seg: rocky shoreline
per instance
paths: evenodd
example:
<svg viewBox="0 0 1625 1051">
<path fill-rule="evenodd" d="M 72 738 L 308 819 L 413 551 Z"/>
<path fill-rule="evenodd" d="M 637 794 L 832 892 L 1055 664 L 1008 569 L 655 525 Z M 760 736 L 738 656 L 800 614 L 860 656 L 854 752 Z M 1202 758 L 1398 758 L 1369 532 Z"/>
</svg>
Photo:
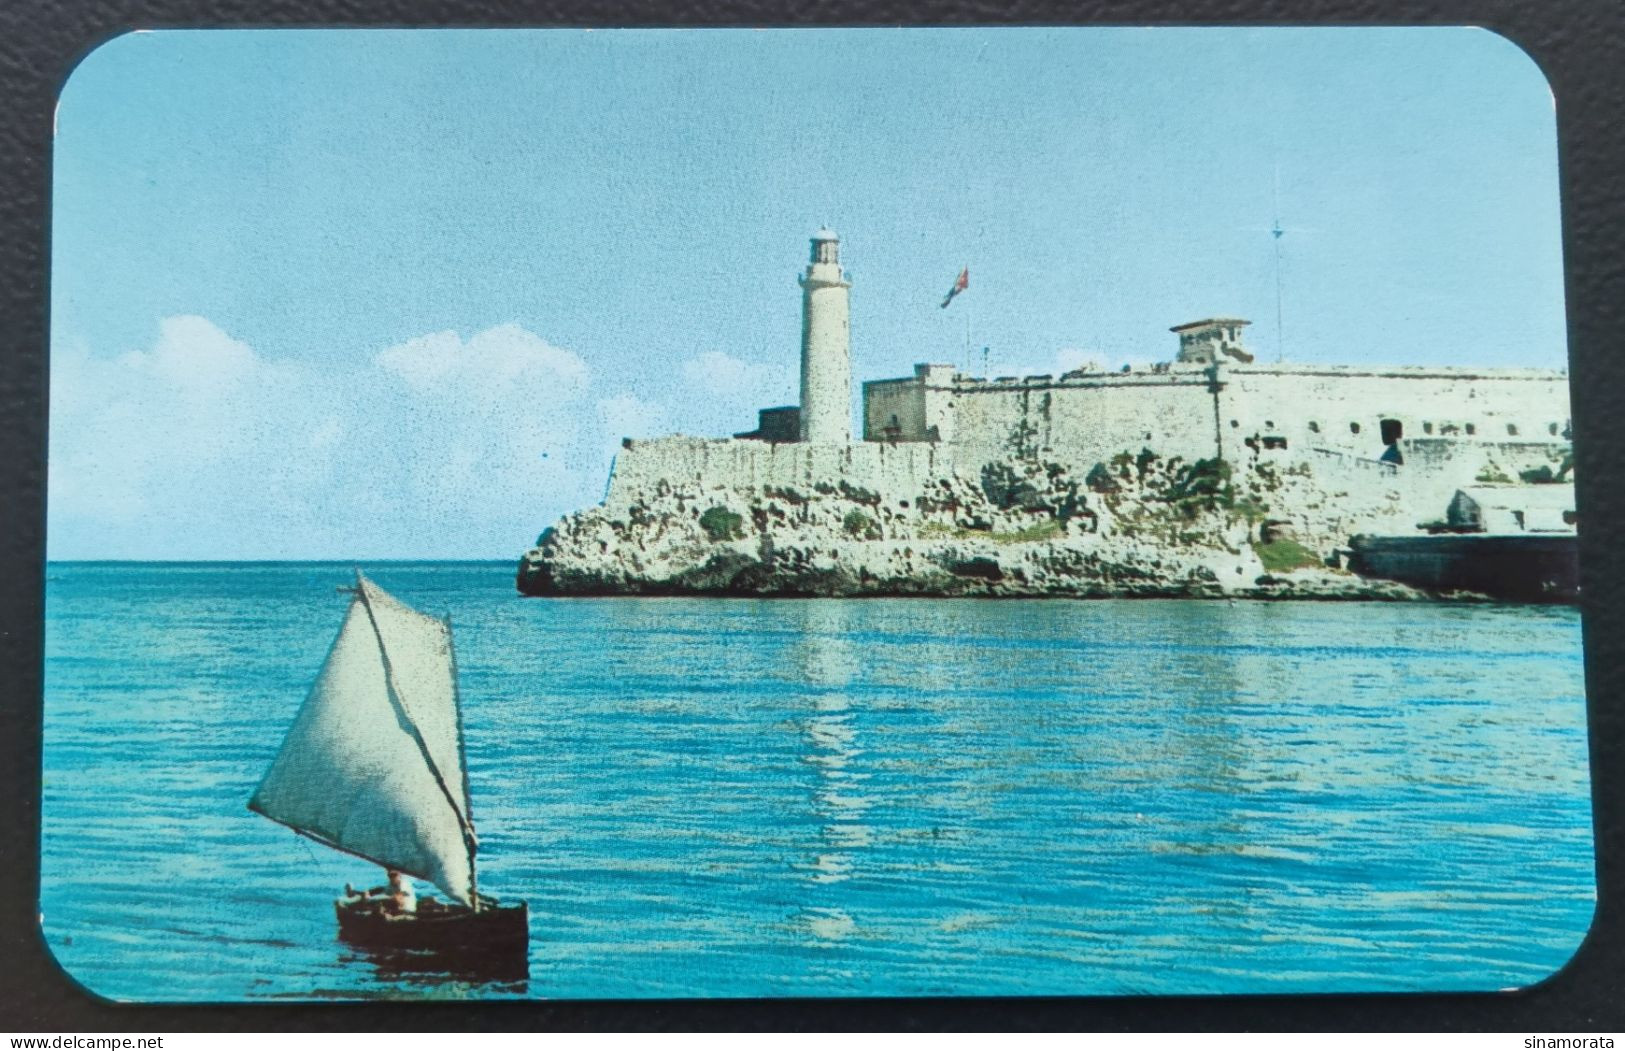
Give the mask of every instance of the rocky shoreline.
<svg viewBox="0 0 1625 1051">
<path fill-rule="evenodd" d="M 532 597 L 697 596 L 724 598 L 871 598 L 1096 599 L 1100 598 L 1361 601 L 1485 601 L 1487 597 L 1465 592 L 1433 594 L 1397 582 L 1363 577 L 1347 572 L 1296 571 L 1279 575 L 1263 574 L 1248 585 L 1221 587 L 1212 579 L 1185 580 L 1158 578 L 1127 580 L 1100 578 L 1034 582 L 984 582 L 952 577 L 892 581 L 853 579 L 841 573 L 815 576 L 782 574 L 759 564 L 708 564 L 693 572 L 658 580 L 621 577 L 573 575 L 562 581 L 552 574 L 545 559 L 529 553 L 521 561 L 516 584 L 519 593 Z"/>
<path fill-rule="evenodd" d="M 1166 461 L 1147 450 L 1115 457 L 1078 479 L 1057 464 L 1015 460 L 986 465 L 977 479 L 951 473 L 908 495 L 874 493 L 836 482 L 807 490 L 659 485 L 568 516 L 544 533 L 520 561 L 516 585 L 521 594 L 538 596 L 678 595 L 748 597 L 1201 598 L 1419 601 L 1480 598 L 1465 594 L 1441 595 L 1335 568 L 1341 536 L 1306 534 L 1270 514 L 1271 504 L 1305 504 L 1304 482 L 1252 467 L 1237 473 L 1222 461 Z"/>
</svg>

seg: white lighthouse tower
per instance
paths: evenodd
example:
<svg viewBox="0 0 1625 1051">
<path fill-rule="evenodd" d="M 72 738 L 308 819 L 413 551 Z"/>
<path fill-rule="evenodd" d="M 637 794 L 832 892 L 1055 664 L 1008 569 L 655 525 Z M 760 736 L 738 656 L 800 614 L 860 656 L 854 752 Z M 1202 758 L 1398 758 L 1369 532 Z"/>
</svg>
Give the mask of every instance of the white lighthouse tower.
<svg viewBox="0 0 1625 1051">
<path fill-rule="evenodd" d="M 824 227 L 811 238 L 811 258 L 806 273 L 799 279 L 804 291 L 804 315 L 801 366 L 800 441 L 820 443 L 849 443 L 851 439 L 851 381 L 848 283 L 839 264 L 839 240 L 835 233 Z"/>
</svg>

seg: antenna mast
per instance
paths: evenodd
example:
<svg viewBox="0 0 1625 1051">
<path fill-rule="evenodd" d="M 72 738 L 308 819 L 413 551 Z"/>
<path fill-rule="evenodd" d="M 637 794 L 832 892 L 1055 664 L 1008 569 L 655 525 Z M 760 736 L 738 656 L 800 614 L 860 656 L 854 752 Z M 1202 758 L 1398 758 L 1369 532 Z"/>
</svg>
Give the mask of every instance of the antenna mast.
<svg viewBox="0 0 1625 1051">
<path fill-rule="evenodd" d="M 1284 348 L 1281 267 L 1281 239 L 1284 233 L 1280 220 L 1279 191 L 1279 163 L 1275 168 L 1273 203 L 1274 220 L 1271 232 L 1274 244 L 1274 258 L 1277 307 L 1277 341 L 1278 363 L 1284 361 Z"/>
</svg>

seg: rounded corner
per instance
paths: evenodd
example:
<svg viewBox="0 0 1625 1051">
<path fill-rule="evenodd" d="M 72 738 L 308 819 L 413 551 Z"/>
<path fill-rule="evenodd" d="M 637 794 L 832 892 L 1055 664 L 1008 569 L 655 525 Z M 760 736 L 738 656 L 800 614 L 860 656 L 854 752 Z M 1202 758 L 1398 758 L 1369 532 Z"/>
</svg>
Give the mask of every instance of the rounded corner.
<svg viewBox="0 0 1625 1051">
<path fill-rule="evenodd" d="M 102 54 L 119 42 L 154 32 L 149 29 L 127 26 L 111 30 L 104 36 L 84 47 L 64 70 L 57 84 L 53 104 L 53 124 L 55 124 L 55 115 L 59 115 L 63 102 L 74 79 L 94 57 Z"/>
<path fill-rule="evenodd" d="M 1593 896 L 1589 915 L 1567 955 L 1544 976 L 1524 984 L 1500 990 L 1504 993 L 1515 995 L 1532 993 L 1562 979 L 1565 973 L 1573 968 L 1586 946 L 1592 939 L 1595 933 L 1599 908 L 1599 900 Z"/>
<path fill-rule="evenodd" d="M 56 947 L 46 932 L 46 922 L 42 911 L 38 915 L 38 921 L 34 926 L 34 935 L 45 959 L 58 973 L 66 983 L 82 995 L 99 1003 L 106 1004 L 119 1003 L 116 999 L 94 989 L 88 982 L 76 975 L 59 954 Z"/>
<path fill-rule="evenodd" d="M 1555 108 L 1557 95 L 1551 75 L 1534 52 L 1528 47 L 1499 28 L 1486 25 L 1475 25 L 1471 28 L 1488 35 L 1517 53 L 1535 73 L 1552 99 Z"/>
</svg>

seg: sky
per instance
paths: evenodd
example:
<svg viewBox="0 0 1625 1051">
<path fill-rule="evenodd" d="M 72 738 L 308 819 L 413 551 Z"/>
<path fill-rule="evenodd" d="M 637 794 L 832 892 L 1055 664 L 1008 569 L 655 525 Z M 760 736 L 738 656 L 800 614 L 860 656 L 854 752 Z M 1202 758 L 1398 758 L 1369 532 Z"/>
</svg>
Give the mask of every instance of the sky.
<svg viewBox="0 0 1625 1051">
<path fill-rule="evenodd" d="M 917 361 L 951 362 L 1002 375 L 1168 360 L 1176 347 L 1169 326 L 1219 314 L 1253 319 L 1248 340 L 1263 361 L 1566 367 L 1554 104 L 1543 74 L 1517 46 L 1483 29 L 994 29 L 169 31 L 122 35 L 89 54 L 58 100 L 54 158 L 48 550 L 51 559 L 512 558 L 562 514 L 598 502 L 622 436 L 721 435 L 753 428 L 756 408 L 797 401 L 802 272 L 812 232 L 826 223 L 839 232 L 851 289 L 854 416 L 859 382 L 909 374 Z M 971 284 L 948 310 L 937 306 L 963 266 Z"/>
</svg>

